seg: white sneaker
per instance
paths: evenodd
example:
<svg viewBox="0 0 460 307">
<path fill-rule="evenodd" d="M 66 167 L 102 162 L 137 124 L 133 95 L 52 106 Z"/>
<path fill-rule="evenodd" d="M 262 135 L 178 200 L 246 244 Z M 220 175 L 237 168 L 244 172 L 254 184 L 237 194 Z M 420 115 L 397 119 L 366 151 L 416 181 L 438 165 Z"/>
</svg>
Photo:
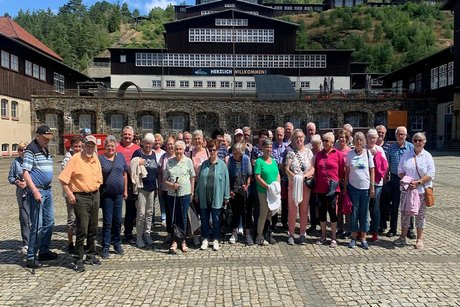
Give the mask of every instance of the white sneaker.
<svg viewBox="0 0 460 307">
<path fill-rule="evenodd" d="M 234 231 L 231 236 L 229 240 L 230 245 L 231 244 L 235 244 L 238 240 L 238 233 Z"/>
<path fill-rule="evenodd" d="M 201 244 L 201 245 L 200 249 L 203 250 L 209 249 L 208 248 L 209 244 L 207 239 L 204 239 Z"/>
<path fill-rule="evenodd" d="M 20 249 L 20 253 L 24 256 L 26 256 L 28 251 L 28 246 L 24 246 Z"/>
<path fill-rule="evenodd" d="M 218 240 L 214 240 L 213 246 L 213 250 L 216 251 L 220 250 L 219 249 L 219 245 Z"/>
<path fill-rule="evenodd" d="M 238 228 L 238 234 L 243 235 L 243 228 Z"/>
</svg>

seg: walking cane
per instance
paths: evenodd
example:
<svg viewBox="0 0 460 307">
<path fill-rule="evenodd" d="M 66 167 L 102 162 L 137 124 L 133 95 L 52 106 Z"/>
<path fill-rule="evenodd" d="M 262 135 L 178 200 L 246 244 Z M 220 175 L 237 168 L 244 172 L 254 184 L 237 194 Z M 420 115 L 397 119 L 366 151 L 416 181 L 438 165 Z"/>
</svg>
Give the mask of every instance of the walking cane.
<svg viewBox="0 0 460 307">
<path fill-rule="evenodd" d="M 34 254 L 33 261 L 32 274 L 35 275 L 35 267 L 37 251 L 38 237 L 38 232 L 39 226 L 38 228 L 40 209 L 40 205 L 41 201 L 40 201 L 38 202 L 37 203 L 37 211 L 35 223 L 35 230 L 34 230 L 36 235 L 34 245 Z"/>
</svg>

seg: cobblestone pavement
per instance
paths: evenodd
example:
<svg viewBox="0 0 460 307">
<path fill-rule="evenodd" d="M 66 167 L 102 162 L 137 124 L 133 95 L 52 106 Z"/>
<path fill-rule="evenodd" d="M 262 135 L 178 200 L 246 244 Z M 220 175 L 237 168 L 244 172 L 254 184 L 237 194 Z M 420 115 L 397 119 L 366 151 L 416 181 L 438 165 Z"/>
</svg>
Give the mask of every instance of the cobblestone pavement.
<svg viewBox="0 0 460 307">
<path fill-rule="evenodd" d="M 436 155 L 437 176 L 435 181 L 436 207 L 428 209 L 425 249 L 416 251 L 413 247 L 414 240 L 405 248 L 395 248 L 390 239 L 384 237 L 367 251 L 357 248 L 351 250 L 346 247 L 347 241 L 341 240 L 337 249 L 313 244 L 317 238 L 309 237 L 307 246 L 287 246 L 285 234 L 277 234 L 278 244 L 266 247 L 222 244 L 219 252 L 192 249 L 186 254 L 168 255 L 167 246 L 161 243 L 164 236 L 164 229 L 157 224 L 155 228 L 155 245 L 146 249 L 139 249 L 130 245 L 124 245 L 126 254 L 122 256 L 112 254 L 110 260 L 104 261 L 100 267 L 86 267 L 85 273 L 76 273 L 68 267 L 72 259 L 66 252 L 66 213 L 62 195 L 55 176 L 53 191 L 55 197 L 56 223 L 53 234 L 52 249 L 59 254 L 58 260 L 50 262 L 48 267 L 40 269 L 33 275 L 24 267 L 25 261 L 18 252 L 20 234 L 17 217 L 18 212 L 13 188 L 6 180 L 10 160 L 0 160 L 0 305 L 29 306 L 112 306 L 116 305 L 153 306 L 332 306 L 352 305 L 397 306 L 460 306 L 460 273 L 458 229 L 460 212 L 458 204 L 460 197 L 460 160 L 458 155 Z M 56 157 L 56 175 L 59 170 L 60 157 Z"/>
</svg>

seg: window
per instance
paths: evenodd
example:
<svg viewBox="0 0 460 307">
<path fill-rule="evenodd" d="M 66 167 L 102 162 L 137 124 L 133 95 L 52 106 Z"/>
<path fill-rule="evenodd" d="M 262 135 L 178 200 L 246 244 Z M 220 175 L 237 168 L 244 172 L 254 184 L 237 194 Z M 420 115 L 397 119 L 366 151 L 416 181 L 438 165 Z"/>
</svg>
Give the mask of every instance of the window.
<svg viewBox="0 0 460 307">
<path fill-rule="evenodd" d="M 5 143 L 3 144 L 2 145 L 2 152 L 5 153 L 9 153 L 9 144 Z"/>
<path fill-rule="evenodd" d="M 243 86 L 243 82 L 241 81 L 235 81 L 235 88 L 242 88 Z"/>
<path fill-rule="evenodd" d="M 57 129 L 58 127 L 58 115 L 54 113 L 46 113 L 45 116 L 45 124 L 52 129 Z"/>
<path fill-rule="evenodd" d="M 11 108 L 11 118 L 16 119 L 18 118 L 18 102 L 14 101 L 12 101 Z"/>
<path fill-rule="evenodd" d="M 176 115 L 172 117 L 172 129 L 175 130 L 183 130 L 184 128 L 184 123 L 185 121 L 183 116 L 179 115 Z"/>
<path fill-rule="evenodd" d="M 331 127 L 330 122 L 330 117 L 328 116 L 319 116 L 318 119 L 318 129 L 324 129 L 329 128 Z"/>
<path fill-rule="evenodd" d="M 301 88 L 304 89 L 309 89 L 310 87 L 310 81 L 301 81 Z"/>
<path fill-rule="evenodd" d="M 230 82 L 228 81 L 220 81 L 220 87 L 223 88 L 230 88 Z"/>
<path fill-rule="evenodd" d="M 421 93 L 422 91 L 422 73 L 420 73 L 416 75 L 416 79 L 415 92 L 417 93 Z"/>
<path fill-rule="evenodd" d="M 183 88 L 188 88 L 189 86 L 189 81 L 180 81 L 180 87 Z"/>
<path fill-rule="evenodd" d="M 1 117 L 4 118 L 8 118 L 8 107 L 9 103 L 8 100 L 4 99 L 2 99 L 1 102 Z"/>
<path fill-rule="evenodd" d="M 274 43 L 274 29 L 240 29 L 218 28 L 189 28 L 189 42 L 226 42 L 253 43 Z"/>
<path fill-rule="evenodd" d="M 126 55 L 120 55 L 120 63 L 126 63 Z"/>
<path fill-rule="evenodd" d="M 412 131 L 423 131 L 423 116 L 419 115 L 416 115 L 413 120 L 411 125 Z"/>
<path fill-rule="evenodd" d="M 122 115 L 116 114 L 112 115 L 111 116 L 111 129 L 114 130 L 121 130 L 123 127 L 123 119 Z"/>
<path fill-rule="evenodd" d="M 18 56 L 11 54 L 10 59 L 10 69 L 18 72 L 19 71 Z"/>
<path fill-rule="evenodd" d="M 294 89 L 296 88 L 296 81 L 291 81 L 291 84 Z"/>
<path fill-rule="evenodd" d="M 145 115 L 141 117 L 141 128 L 145 130 L 153 130 L 154 124 L 154 117 L 151 115 Z"/>
<path fill-rule="evenodd" d="M 31 62 L 26 60 L 25 63 L 25 74 L 31 76 L 32 76 L 32 64 Z"/>
<path fill-rule="evenodd" d="M 203 81 L 194 81 L 193 83 L 193 87 L 198 88 L 202 88 L 203 86 Z"/>
<path fill-rule="evenodd" d="M 40 67 L 40 74 L 39 79 L 46 82 L 46 68 L 42 67 Z"/>
<path fill-rule="evenodd" d="M 218 26 L 248 26 L 248 19 L 224 19 L 218 18 L 216 19 L 215 20 L 215 25 Z"/>
<path fill-rule="evenodd" d="M 445 115 L 449 115 L 453 114 L 453 104 L 451 104 L 445 107 Z"/>
<path fill-rule="evenodd" d="M 20 145 L 16 143 L 12 145 L 12 152 L 17 152 L 18 150 L 18 146 Z"/>
<path fill-rule="evenodd" d="M 208 88 L 215 88 L 216 86 L 216 81 L 207 81 L 206 83 Z"/>
<path fill-rule="evenodd" d="M 246 87 L 249 88 L 256 88 L 256 82 L 254 81 L 247 81 L 246 83 Z"/>
<path fill-rule="evenodd" d="M 447 64 L 446 64 L 439 66 L 439 88 L 447 86 Z"/>
<path fill-rule="evenodd" d="M 161 86 L 161 80 L 152 80 L 152 87 L 156 88 L 160 88 Z"/>
<path fill-rule="evenodd" d="M 80 114 L 79 117 L 79 129 L 83 129 L 87 128 L 91 129 L 92 125 L 91 124 L 91 115 L 89 114 Z"/>
<path fill-rule="evenodd" d="M 35 64 L 33 64 L 33 77 L 39 79 L 40 75 L 40 69 L 39 65 Z"/>
<path fill-rule="evenodd" d="M 175 87 L 175 80 L 166 80 L 166 87 Z"/>
<path fill-rule="evenodd" d="M 353 127 L 361 127 L 361 117 L 359 115 L 355 114 L 345 115 L 345 122 L 350 124 Z"/>
<path fill-rule="evenodd" d="M 1 53 L 1 66 L 9 69 L 10 67 L 10 55 L 9 53 L 2 50 Z"/>
<path fill-rule="evenodd" d="M 64 76 L 60 74 L 56 73 L 54 73 L 54 90 L 57 92 L 64 93 L 65 84 L 64 81 Z"/>
<path fill-rule="evenodd" d="M 454 82 L 454 62 L 449 62 L 448 65 L 448 85 L 452 85 Z"/>
<path fill-rule="evenodd" d="M 431 69 L 431 89 L 437 89 L 438 87 L 438 67 Z"/>
</svg>

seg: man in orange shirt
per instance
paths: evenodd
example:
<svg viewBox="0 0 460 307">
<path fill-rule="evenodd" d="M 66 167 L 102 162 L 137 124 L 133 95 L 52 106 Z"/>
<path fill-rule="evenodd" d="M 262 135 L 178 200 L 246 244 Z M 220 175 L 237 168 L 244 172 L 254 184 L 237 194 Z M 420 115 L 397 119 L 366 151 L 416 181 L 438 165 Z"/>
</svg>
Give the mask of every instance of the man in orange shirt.
<svg viewBox="0 0 460 307">
<path fill-rule="evenodd" d="M 83 151 L 72 156 L 68 163 L 59 176 L 59 179 L 62 185 L 68 201 L 73 206 L 76 218 L 76 225 L 77 231 L 75 249 L 75 261 L 73 265 L 74 270 L 78 272 L 84 272 L 84 263 L 99 266 L 100 262 L 96 257 L 95 239 L 97 234 L 99 203 L 100 201 L 99 188 L 103 181 L 102 171 L 100 163 L 96 153 L 96 138 L 91 135 L 85 136 L 85 143 Z M 88 250 L 84 256 L 84 243 L 86 237 Z"/>
</svg>

